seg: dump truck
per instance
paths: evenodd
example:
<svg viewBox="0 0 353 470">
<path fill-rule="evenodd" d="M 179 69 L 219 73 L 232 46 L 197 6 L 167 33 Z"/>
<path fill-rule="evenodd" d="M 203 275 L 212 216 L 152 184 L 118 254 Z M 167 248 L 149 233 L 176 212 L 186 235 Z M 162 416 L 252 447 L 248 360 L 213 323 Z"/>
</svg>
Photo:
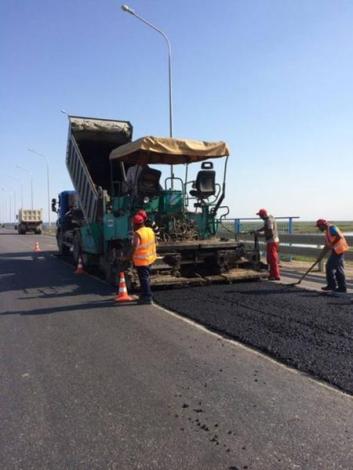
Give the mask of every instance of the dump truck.
<svg viewBox="0 0 353 470">
<path fill-rule="evenodd" d="M 18 219 L 17 228 L 18 234 L 24 235 L 28 232 L 33 232 L 36 234 L 42 234 L 42 226 L 43 220 L 42 213 L 42 209 L 23 209 L 21 208 L 16 218 Z"/>
<path fill-rule="evenodd" d="M 258 246 L 248 249 L 234 238 L 228 239 L 217 237 L 218 230 L 230 209 L 224 204 L 229 150 L 225 142 L 210 142 L 149 136 L 132 141 L 133 128 L 130 122 L 77 116 L 69 116 L 69 124 L 66 163 L 75 191 L 71 193 L 64 191 L 59 196 L 59 209 L 55 208 L 57 201 L 53 199 L 53 210 L 58 211 L 57 232 L 58 249 L 61 254 L 72 252 L 75 264 L 80 256 L 86 269 L 97 269 L 102 271 L 108 281 L 115 283 L 119 272 L 124 271 L 128 284 L 133 287 L 137 284 L 137 274 L 129 262 L 125 260 L 131 251 L 132 229 L 132 217 L 140 209 L 147 211 L 149 223 L 158 227 L 157 259 L 152 268 L 151 283 L 155 286 L 202 284 L 260 277 L 262 268 Z M 223 159 L 223 175 L 218 183 L 213 161 Z M 196 165 L 198 172 L 191 171 Z M 174 175 L 177 168 L 179 177 Z"/>
</svg>

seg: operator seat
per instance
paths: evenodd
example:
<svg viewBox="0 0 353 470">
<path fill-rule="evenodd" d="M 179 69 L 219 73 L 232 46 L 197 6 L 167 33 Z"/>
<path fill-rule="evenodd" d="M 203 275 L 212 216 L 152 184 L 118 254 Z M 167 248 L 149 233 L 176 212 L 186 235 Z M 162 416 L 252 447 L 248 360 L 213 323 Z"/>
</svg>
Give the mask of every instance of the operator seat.
<svg viewBox="0 0 353 470">
<path fill-rule="evenodd" d="M 138 178 L 137 185 L 137 191 L 139 196 L 145 196 L 152 197 L 159 194 L 161 187 L 159 182 L 161 175 L 161 171 L 147 167 L 144 167 L 141 172 Z"/>
<path fill-rule="evenodd" d="M 195 197 L 198 199 L 206 199 L 211 196 L 215 195 L 216 192 L 215 177 L 216 172 L 213 169 L 213 164 L 210 162 L 204 162 L 201 166 L 202 169 L 198 172 L 195 182 L 193 186 L 196 189 L 193 189 L 189 192 L 191 196 Z"/>
</svg>

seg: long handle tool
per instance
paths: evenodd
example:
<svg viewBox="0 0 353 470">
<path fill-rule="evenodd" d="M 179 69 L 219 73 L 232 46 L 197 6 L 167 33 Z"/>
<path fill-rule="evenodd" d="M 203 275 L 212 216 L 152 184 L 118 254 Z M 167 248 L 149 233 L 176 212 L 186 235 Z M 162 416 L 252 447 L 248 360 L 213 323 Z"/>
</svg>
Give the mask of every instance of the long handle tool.
<svg viewBox="0 0 353 470">
<path fill-rule="evenodd" d="M 309 268 L 300 278 L 299 280 L 293 283 L 289 284 L 286 285 L 290 286 L 294 286 L 299 285 L 314 268 L 321 260 L 325 257 L 329 250 L 330 249 L 326 247 L 325 246 L 317 259 Z"/>
</svg>

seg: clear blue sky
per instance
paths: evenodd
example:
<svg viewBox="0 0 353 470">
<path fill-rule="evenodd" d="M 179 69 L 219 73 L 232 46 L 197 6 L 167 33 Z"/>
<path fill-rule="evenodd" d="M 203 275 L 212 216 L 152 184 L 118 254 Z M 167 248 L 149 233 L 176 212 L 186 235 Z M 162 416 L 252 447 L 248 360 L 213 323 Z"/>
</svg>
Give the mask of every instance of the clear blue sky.
<svg viewBox="0 0 353 470">
<path fill-rule="evenodd" d="M 217 2 L 208 0 L 131 0 L 129 5 L 168 34 L 173 50 L 174 108 L 174 136 L 227 141 L 232 151 L 229 168 L 227 201 L 233 216 L 251 216 L 261 207 L 266 207 L 275 215 L 298 215 L 305 219 L 324 218 L 353 220 L 353 2 L 341 0 L 226 0 Z M 3 0 L 0 5 L 1 91 L 0 121 L 1 137 L 1 165 L 0 183 L 1 211 L 9 191 L 20 187 L 20 179 L 24 185 L 25 204 L 29 206 L 29 184 L 25 172 L 16 168 L 17 163 L 34 171 L 35 206 L 47 208 L 45 167 L 40 159 L 25 149 L 31 147 L 48 156 L 51 170 L 51 197 L 71 186 L 65 165 L 67 122 L 60 108 L 72 114 L 131 120 L 135 138 L 145 135 L 168 135 L 168 91 L 166 46 L 160 36 L 135 18 L 121 11 L 119 1 L 107 0 Z"/>
</svg>

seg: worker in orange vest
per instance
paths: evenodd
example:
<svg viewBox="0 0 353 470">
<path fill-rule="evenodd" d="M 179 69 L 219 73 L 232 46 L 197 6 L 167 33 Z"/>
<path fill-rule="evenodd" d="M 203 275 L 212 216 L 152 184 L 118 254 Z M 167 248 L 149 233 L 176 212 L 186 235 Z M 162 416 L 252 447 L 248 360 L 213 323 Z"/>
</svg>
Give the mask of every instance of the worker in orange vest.
<svg viewBox="0 0 353 470">
<path fill-rule="evenodd" d="M 146 227 L 144 217 L 140 214 L 136 214 L 133 218 L 134 233 L 132 249 L 132 260 L 138 274 L 141 288 L 141 295 L 138 303 L 143 304 L 152 304 L 152 295 L 150 283 L 150 267 L 156 259 L 156 245 L 155 234 L 152 228 Z"/>
<path fill-rule="evenodd" d="M 327 285 L 321 289 L 327 291 L 332 291 L 344 293 L 347 291 L 344 267 L 344 254 L 349 248 L 348 244 L 344 236 L 337 226 L 331 225 L 326 219 L 319 219 L 316 223 L 317 228 L 322 232 L 325 232 L 325 248 L 332 251 L 326 263 L 326 275 Z"/>
</svg>

